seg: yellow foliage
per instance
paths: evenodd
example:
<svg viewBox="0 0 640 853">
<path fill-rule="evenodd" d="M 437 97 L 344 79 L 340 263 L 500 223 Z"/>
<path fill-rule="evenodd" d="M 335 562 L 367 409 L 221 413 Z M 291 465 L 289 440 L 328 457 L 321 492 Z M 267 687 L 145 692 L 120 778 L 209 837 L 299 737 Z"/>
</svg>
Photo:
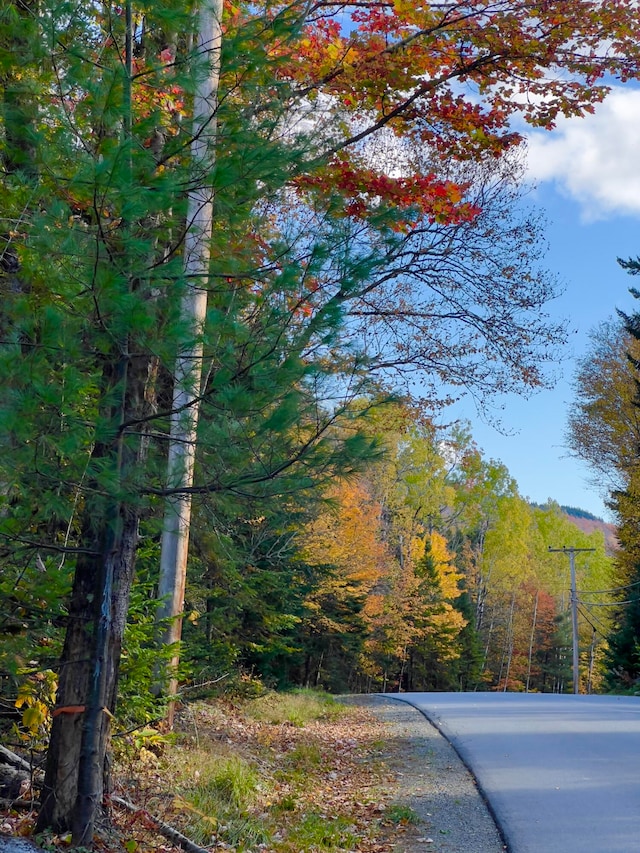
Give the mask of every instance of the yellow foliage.
<svg viewBox="0 0 640 853">
<path fill-rule="evenodd" d="M 389 557 L 387 549 L 381 538 L 381 507 L 370 495 L 362 482 L 354 483 L 341 483 L 335 486 L 329 496 L 333 505 L 320 515 L 308 529 L 302 555 L 311 565 L 330 565 L 338 569 L 337 582 L 347 592 L 357 591 L 366 593 L 375 585 L 383 573 Z"/>
<path fill-rule="evenodd" d="M 429 538 L 431 549 L 431 554 L 435 563 L 440 583 L 443 598 L 448 601 L 453 600 L 459 596 L 460 590 L 457 583 L 462 579 L 463 575 L 457 571 L 453 563 L 453 557 L 447 547 L 446 541 L 442 535 L 434 531 Z"/>
<path fill-rule="evenodd" d="M 55 701 L 55 696 L 57 688 L 57 681 L 55 673 L 49 669 L 41 672 L 29 673 L 24 682 L 20 685 L 15 703 L 17 709 L 24 708 L 21 720 L 21 729 L 16 732 L 22 740 L 29 741 L 36 740 L 46 734 L 50 725 L 51 715 L 51 710 Z"/>
<path fill-rule="evenodd" d="M 35 701 L 34 703 L 26 707 L 22 715 L 22 725 L 32 734 L 37 734 L 40 728 L 48 718 L 49 710 L 45 704 L 39 701 Z"/>
</svg>

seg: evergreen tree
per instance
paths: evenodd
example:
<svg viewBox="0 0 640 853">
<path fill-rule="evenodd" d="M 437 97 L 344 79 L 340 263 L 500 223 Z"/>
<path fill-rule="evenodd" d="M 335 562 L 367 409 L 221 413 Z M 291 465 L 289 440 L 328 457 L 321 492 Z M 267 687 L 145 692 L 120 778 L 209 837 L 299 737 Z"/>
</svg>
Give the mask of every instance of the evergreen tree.
<svg viewBox="0 0 640 853">
<path fill-rule="evenodd" d="M 611 504 L 619 520 L 618 534 L 621 550 L 618 560 L 620 571 L 620 587 L 618 597 L 623 603 L 616 614 L 614 630 L 609 638 L 607 683 L 611 689 L 633 690 L 640 676 L 640 598 L 638 591 L 640 583 L 640 449 L 635 441 L 631 445 L 631 456 L 618 459 L 625 486 L 613 492 Z M 631 413 L 634 423 L 640 406 L 640 359 L 637 354 L 640 343 L 640 312 L 628 315 L 620 313 L 630 343 L 626 358 L 633 371 L 633 393 Z M 625 261 L 619 259 L 620 265 L 631 275 L 640 275 L 640 259 L 629 259 Z M 632 287 L 629 292 L 636 298 L 640 298 L 640 291 Z"/>
<path fill-rule="evenodd" d="M 205 399 L 199 489 L 204 494 L 240 493 L 256 498 L 310 487 L 314 480 L 354 466 L 371 445 L 354 430 L 341 438 L 327 433 L 341 408 L 323 411 L 316 397 L 333 364 L 310 357 L 310 348 L 335 336 L 342 315 L 336 308 L 322 312 L 306 329 L 297 320 L 296 299 L 309 267 L 328 250 L 311 246 L 311 260 L 286 262 L 287 252 L 255 200 L 272 185 L 279 187 L 299 159 L 298 145 L 273 138 L 282 111 L 263 61 L 250 64 L 245 97 L 259 119 L 241 123 L 237 116 L 235 58 L 226 67 L 224 151 L 225 171 L 207 173 L 182 155 L 191 142 L 191 123 L 183 119 L 206 58 L 189 47 L 193 26 L 191 8 L 176 6 L 168 17 L 161 4 L 146 9 L 144 27 L 134 27 L 129 8 L 89 7 L 70 12 L 65 3 L 32 14 L 10 4 L 3 11 L 1 39 L 14 50 L 25 45 L 20 74 L 14 72 L 16 55 L 5 49 L 5 108 L 3 217 L 10 225 L 5 253 L 0 407 L 3 559 L 16 573 L 18 565 L 57 573 L 56 554 L 72 588 L 65 604 L 66 633 L 38 827 L 72 828 L 75 844 L 91 844 L 96 810 L 102 800 L 110 722 L 115 713 L 120 657 L 141 526 L 148 537 L 159 534 L 158 499 L 170 493 L 164 478 L 166 437 L 172 409 L 169 377 L 177 354 L 193 345 L 194 331 L 177 313 L 181 297 L 192 287 L 180 254 L 188 228 L 186 190 L 193 184 L 217 184 L 217 203 L 227 216 L 212 235 L 209 248 L 216 276 L 202 344 L 208 376 L 199 396 Z M 34 101 L 9 91 L 11 80 L 27 80 L 40 96 Z M 246 49 L 255 44 L 255 28 L 243 37 Z"/>
</svg>

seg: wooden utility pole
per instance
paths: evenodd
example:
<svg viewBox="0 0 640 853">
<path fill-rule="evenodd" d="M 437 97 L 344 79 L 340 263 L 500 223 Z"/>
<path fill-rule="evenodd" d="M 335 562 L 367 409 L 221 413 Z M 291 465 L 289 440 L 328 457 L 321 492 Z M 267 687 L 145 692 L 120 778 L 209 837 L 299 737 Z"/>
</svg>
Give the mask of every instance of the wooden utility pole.
<svg viewBox="0 0 640 853">
<path fill-rule="evenodd" d="M 563 546 L 562 548 L 548 548 L 549 552 L 563 553 L 569 555 L 570 565 L 570 571 L 571 593 L 570 599 L 572 616 L 572 634 L 573 656 L 573 676 L 574 694 L 579 694 L 579 646 L 577 608 L 578 602 L 577 593 L 575 563 L 575 553 L 582 552 L 592 552 L 597 549 L 591 548 L 580 548 Z"/>
</svg>

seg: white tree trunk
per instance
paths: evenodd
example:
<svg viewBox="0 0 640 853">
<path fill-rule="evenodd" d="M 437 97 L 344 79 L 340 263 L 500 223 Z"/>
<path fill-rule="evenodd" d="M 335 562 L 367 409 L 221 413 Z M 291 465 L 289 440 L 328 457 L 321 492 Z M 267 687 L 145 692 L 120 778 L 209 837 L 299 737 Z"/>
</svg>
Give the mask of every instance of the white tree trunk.
<svg viewBox="0 0 640 853">
<path fill-rule="evenodd" d="M 193 178 L 196 183 L 201 172 L 203 183 L 192 190 L 189 196 L 184 254 L 184 268 L 187 290 L 182 300 L 181 317 L 188 330 L 187 342 L 177 358 L 174 377 L 173 411 L 168 458 L 167 489 L 188 489 L 193 485 L 193 479 L 202 373 L 202 336 L 206 315 L 213 208 L 213 190 L 209 183 L 215 158 L 216 124 L 222 31 L 221 27 L 223 0 L 203 0 L 199 13 L 198 53 L 206 69 L 198 84 L 194 101 L 193 140 L 191 150 Z M 179 642 L 181 635 L 191 510 L 191 494 L 178 492 L 167 499 L 162 538 L 158 597 L 164 600 L 158 612 L 158 619 L 172 618 L 163 641 L 168 644 Z M 175 692 L 175 681 L 171 686 L 171 693 Z M 177 654 L 172 664 L 177 665 Z"/>
</svg>

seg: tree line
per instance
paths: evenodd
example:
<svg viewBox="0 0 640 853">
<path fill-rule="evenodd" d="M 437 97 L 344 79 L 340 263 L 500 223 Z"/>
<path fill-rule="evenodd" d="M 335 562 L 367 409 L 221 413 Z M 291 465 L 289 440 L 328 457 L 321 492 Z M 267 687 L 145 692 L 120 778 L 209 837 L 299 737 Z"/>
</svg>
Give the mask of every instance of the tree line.
<svg viewBox="0 0 640 853">
<path fill-rule="evenodd" d="M 638 386 L 640 313 L 626 314 L 619 311 L 615 319 L 607 319 L 592 331 L 588 350 L 578 365 L 574 379 L 575 407 L 568 421 L 567 440 L 572 452 L 588 464 L 616 520 L 620 547 L 616 555 L 614 576 L 616 606 L 612 608 L 612 628 L 609 638 L 607 684 L 611 690 L 636 693 L 640 674 L 640 563 L 638 515 Z M 640 268 L 636 259 L 618 261 L 633 276 Z M 637 298 L 638 290 L 631 288 L 632 295 Z"/>
<path fill-rule="evenodd" d="M 464 441 L 432 432 L 441 408 L 464 392 L 488 403 L 494 393 L 540 388 L 565 332 L 546 312 L 556 284 L 542 264 L 540 217 L 521 202 L 521 138 L 510 122 L 516 112 L 534 125 L 552 128 L 556 116 L 588 113 L 607 94 L 607 79 L 631 79 L 639 73 L 638 12 L 634 3 L 526 2 L 211 4 L 144 2 L 78 4 L 67 0 L 11 0 L 0 9 L 2 220 L 0 345 L 0 534 L 2 569 L 3 693 L 33 675 L 35 692 L 45 666 L 55 673 L 56 689 L 38 827 L 72 831 L 74 844 L 89 845 L 106 783 L 106 757 L 120 689 L 135 684 L 141 714 L 164 689 L 155 642 L 160 631 L 177 640 L 188 582 L 183 662 L 213 674 L 230 665 L 258 666 L 265 677 L 366 686 L 416 684 L 464 659 L 456 684 L 532 685 L 540 668 L 532 651 L 560 593 L 535 559 L 534 525 L 500 467 L 490 466 Z M 509 564 L 498 538 L 502 516 L 512 535 L 518 566 Z M 42 710 L 24 694 L 32 723 Z M 189 578 L 183 565 L 190 541 Z"/>
</svg>

